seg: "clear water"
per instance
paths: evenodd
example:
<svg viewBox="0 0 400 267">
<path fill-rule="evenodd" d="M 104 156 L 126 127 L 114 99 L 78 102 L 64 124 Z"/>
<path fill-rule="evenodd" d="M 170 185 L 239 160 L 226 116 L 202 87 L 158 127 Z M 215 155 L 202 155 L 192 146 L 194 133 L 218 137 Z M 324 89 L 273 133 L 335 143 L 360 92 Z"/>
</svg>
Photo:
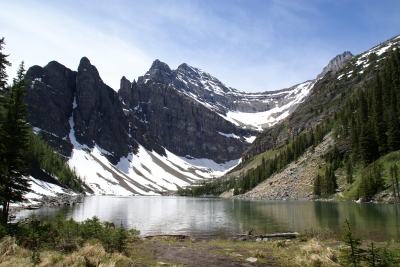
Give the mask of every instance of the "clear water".
<svg viewBox="0 0 400 267">
<path fill-rule="evenodd" d="M 302 232 L 306 229 L 332 229 L 337 237 L 341 237 L 341 229 L 346 218 L 351 222 L 354 232 L 362 238 L 376 240 L 400 240 L 400 206 L 391 204 L 361 204 L 349 202 L 276 201 L 254 201 L 230 200 L 215 198 L 163 197 L 150 197 L 92 196 L 83 198 L 84 204 L 51 208 L 46 207 L 33 211 L 41 218 L 51 219 L 57 212 L 61 212 L 66 218 L 73 218 L 80 221 L 96 216 L 102 220 L 113 222 L 117 225 L 123 224 L 125 228 L 135 228 L 141 231 L 141 235 L 168 234 L 181 234 L 197 236 L 229 236 L 235 233 L 243 233 L 253 228 L 253 234 L 258 235 L 270 233 L 293 231 Z M 24 210 L 16 214 L 18 221 L 28 216 L 32 211 Z"/>
</svg>

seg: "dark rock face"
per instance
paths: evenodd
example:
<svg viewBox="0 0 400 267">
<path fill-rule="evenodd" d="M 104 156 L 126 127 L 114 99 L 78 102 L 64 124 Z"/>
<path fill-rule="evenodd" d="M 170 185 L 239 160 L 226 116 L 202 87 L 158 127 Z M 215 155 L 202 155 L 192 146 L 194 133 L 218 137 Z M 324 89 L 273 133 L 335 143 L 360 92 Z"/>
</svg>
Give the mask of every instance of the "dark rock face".
<svg viewBox="0 0 400 267">
<path fill-rule="evenodd" d="M 70 156 L 73 146 L 69 137 L 71 130 L 71 125 L 73 125 L 76 140 L 80 143 L 92 148 L 96 144 L 111 154 L 107 156 L 111 163 L 117 163 L 121 156 L 125 156 L 130 152 L 135 152 L 138 147 L 137 141 L 149 150 L 154 150 L 160 154 L 165 154 L 164 149 L 158 145 L 155 139 L 148 131 L 148 127 L 135 116 L 124 111 L 123 105 L 115 91 L 103 83 L 96 68 L 90 62 L 87 58 L 82 58 L 77 72 L 71 70 L 56 62 L 51 62 L 44 68 L 37 66 L 31 67 L 27 72 L 26 78 L 27 82 L 27 91 L 26 100 L 30 116 L 29 120 L 33 127 L 37 127 L 47 132 L 47 138 L 54 147 L 59 148 L 65 156 Z"/>
<path fill-rule="evenodd" d="M 33 66 L 26 72 L 27 90 L 26 101 L 28 105 L 29 120 L 32 126 L 40 128 L 47 132 L 48 141 L 55 147 L 59 148 L 64 155 L 70 155 L 72 149 L 72 145 L 69 141 L 70 126 L 69 119 L 72 114 L 72 105 L 74 96 L 76 89 L 76 73 L 65 67 L 57 62 L 52 61 L 45 67 Z"/>
<path fill-rule="evenodd" d="M 170 84 L 172 73 L 154 69 L 149 71 L 151 75 L 147 75 L 137 83 L 130 84 L 124 77 L 121 80 L 121 88 L 118 93 L 128 108 L 147 125 L 151 133 L 156 136 L 162 146 L 177 155 L 184 156 L 189 155 L 196 158 L 208 158 L 220 163 L 239 158 L 249 144 L 244 141 L 243 136 L 250 135 L 251 131 L 242 129 L 227 121 L 219 115 L 177 90 Z M 239 138 L 231 138 L 217 133 L 233 134 Z M 167 83 L 160 83 L 160 81 L 167 81 Z M 169 69 L 162 65 L 168 71 Z"/>
<path fill-rule="evenodd" d="M 250 144 L 245 141 L 245 137 L 254 136 L 258 134 L 254 127 L 241 122 L 236 125 L 225 118 L 227 113 L 236 111 L 250 113 L 267 111 L 273 108 L 283 106 L 297 98 L 296 86 L 278 91 L 257 93 L 245 93 L 226 86 L 213 76 L 197 68 L 192 67 L 186 64 L 182 64 L 175 70 L 171 70 L 168 65 L 156 59 L 147 73 L 131 83 L 126 78 L 122 77 L 118 95 L 128 110 L 135 114 L 143 122 L 147 125 L 152 135 L 156 137 L 160 145 L 177 155 L 184 156 L 189 155 L 196 158 L 208 158 L 220 163 L 239 158 Z M 277 117 L 281 114 L 272 114 Z"/>
<path fill-rule="evenodd" d="M 124 115 L 121 104 L 115 91 L 103 83 L 96 68 L 92 66 L 87 58 L 82 58 L 79 66 L 77 75 L 76 100 L 77 107 L 74 111 L 75 129 L 75 135 L 78 142 L 93 147 L 94 144 L 98 144 L 102 148 L 114 155 L 118 158 L 125 155 L 129 152 L 129 145 L 130 143 L 129 136 L 123 124 L 124 120 Z"/>
</svg>

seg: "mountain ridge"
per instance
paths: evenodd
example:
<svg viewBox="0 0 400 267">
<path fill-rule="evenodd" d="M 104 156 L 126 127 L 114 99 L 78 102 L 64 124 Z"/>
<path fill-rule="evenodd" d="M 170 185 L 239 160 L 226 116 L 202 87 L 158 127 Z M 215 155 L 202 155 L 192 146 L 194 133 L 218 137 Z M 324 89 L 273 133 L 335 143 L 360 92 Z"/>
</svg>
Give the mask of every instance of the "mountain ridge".
<svg viewBox="0 0 400 267">
<path fill-rule="evenodd" d="M 305 82 L 283 90 L 260 93 L 245 93 L 226 86 L 215 77 L 199 69 L 184 63 L 172 71 L 166 63 L 155 60 L 146 74 L 131 82 L 123 75 L 118 92 L 104 84 L 96 67 L 91 64 L 88 58 L 82 57 L 77 71 L 72 71 L 54 60 L 44 67 L 34 66 L 27 71 L 27 101 L 31 125 L 38 131 L 42 131 L 47 140 L 69 159 L 69 164 L 77 169 L 91 189 L 97 194 L 156 194 L 196 183 L 222 174 L 236 165 L 255 137 L 263 128 L 271 126 L 291 113 L 308 95 L 314 86 L 315 80 Z"/>
</svg>

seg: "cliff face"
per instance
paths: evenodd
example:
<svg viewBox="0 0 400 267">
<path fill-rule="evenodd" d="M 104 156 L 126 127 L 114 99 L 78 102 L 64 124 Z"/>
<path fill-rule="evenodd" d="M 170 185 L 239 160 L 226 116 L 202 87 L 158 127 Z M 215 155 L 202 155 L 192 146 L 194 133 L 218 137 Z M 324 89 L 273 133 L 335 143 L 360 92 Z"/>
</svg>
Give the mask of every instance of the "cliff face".
<svg viewBox="0 0 400 267">
<path fill-rule="evenodd" d="M 217 163 L 221 163 L 235 159 L 240 158 L 243 152 L 248 148 L 249 144 L 244 140 L 243 136 L 250 136 L 254 131 L 243 129 L 226 120 L 215 111 L 209 109 L 184 93 L 176 89 L 172 82 L 177 83 L 176 79 L 166 65 L 160 65 L 166 69 L 152 69 L 157 65 L 156 61 L 149 72 L 148 79 L 140 79 L 138 83 L 134 82 L 132 84 L 123 77 L 121 80 L 121 88 L 118 93 L 122 101 L 126 104 L 126 108 L 131 111 L 145 123 L 148 127 L 150 132 L 155 136 L 162 146 L 177 155 L 211 159 Z"/>
<path fill-rule="evenodd" d="M 97 70 L 87 58 L 82 58 L 77 72 L 73 71 L 54 61 L 43 68 L 38 66 L 31 67 L 26 74 L 27 84 L 27 91 L 26 100 L 28 107 L 29 119 L 32 126 L 47 132 L 46 136 L 53 146 L 59 148 L 66 157 L 71 156 L 73 145 L 69 135 L 72 129 L 77 142 L 92 148 L 96 144 L 108 152 L 107 157 L 111 162 L 116 163 L 120 157 L 126 156 L 130 152 L 135 152 L 138 146 L 132 134 L 149 150 L 155 150 L 161 154 L 166 153 L 148 132 L 147 126 L 136 117 L 125 114 L 122 104 L 115 91 L 103 83 Z"/>
<path fill-rule="evenodd" d="M 73 147 L 68 138 L 70 131 L 70 124 L 69 119 L 72 115 L 73 105 L 73 101 L 76 90 L 76 79 L 77 73 L 68 69 L 57 62 L 53 61 L 43 68 L 38 66 L 34 66 L 29 69 L 26 74 L 27 87 L 26 101 L 28 106 L 29 120 L 32 126 L 42 129 L 47 133 L 47 138 L 53 146 L 59 148 L 62 154 L 68 156 L 70 155 Z"/>
</svg>

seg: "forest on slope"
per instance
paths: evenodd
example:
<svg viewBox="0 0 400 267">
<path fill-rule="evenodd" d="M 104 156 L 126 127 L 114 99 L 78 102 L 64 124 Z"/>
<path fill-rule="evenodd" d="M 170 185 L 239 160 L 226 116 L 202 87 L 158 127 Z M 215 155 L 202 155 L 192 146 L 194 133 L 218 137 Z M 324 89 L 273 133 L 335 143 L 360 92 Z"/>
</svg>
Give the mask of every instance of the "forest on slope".
<svg viewBox="0 0 400 267">
<path fill-rule="evenodd" d="M 180 195 L 216 195 L 234 189 L 234 195 L 246 193 L 284 169 L 289 163 L 294 162 L 306 151 L 312 151 L 328 135 L 334 139 L 334 145 L 328 148 L 321 157 L 325 160 L 324 167 L 318 165 L 317 175 L 309 178 L 313 184 L 312 193 L 314 197 L 330 197 L 339 192 L 348 199 L 360 199 L 367 201 L 377 197 L 377 193 L 389 190 L 395 202 L 399 195 L 397 164 L 400 160 L 398 153 L 400 146 L 399 110 L 400 104 L 400 55 L 397 42 L 382 54 L 372 53 L 366 55 L 368 62 L 364 67 L 359 62 L 363 55 L 356 57 L 335 73 L 329 73 L 317 83 L 311 96 L 297 108 L 298 109 L 283 122 L 261 133 L 254 142 L 250 151 L 263 151 L 259 153 L 245 153 L 240 164 L 223 179 L 217 179 L 199 186 L 178 190 Z"/>
</svg>

